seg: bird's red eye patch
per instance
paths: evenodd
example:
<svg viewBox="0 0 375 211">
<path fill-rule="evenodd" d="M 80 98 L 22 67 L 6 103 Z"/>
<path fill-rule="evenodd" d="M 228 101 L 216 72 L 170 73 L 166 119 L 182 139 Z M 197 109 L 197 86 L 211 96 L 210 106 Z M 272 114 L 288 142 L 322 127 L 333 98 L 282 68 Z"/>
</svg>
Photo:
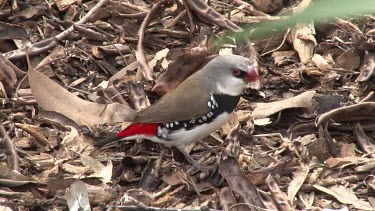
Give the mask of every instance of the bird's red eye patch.
<svg viewBox="0 0 375 211">
<path fill-rule="evenodd" d="M 237 76 L 239 76 L 241 74 L 241 70 L 234 68 L 231 69 L 232 75 Z"/>
</svg>

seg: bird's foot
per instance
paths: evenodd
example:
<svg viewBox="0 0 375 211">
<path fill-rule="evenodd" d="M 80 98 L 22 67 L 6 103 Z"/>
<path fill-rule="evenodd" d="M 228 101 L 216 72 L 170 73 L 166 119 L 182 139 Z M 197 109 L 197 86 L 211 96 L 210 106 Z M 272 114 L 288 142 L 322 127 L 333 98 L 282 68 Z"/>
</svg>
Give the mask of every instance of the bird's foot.
<svg viewBox="0 0 375 211">
<path fill-rule="evenodd" d="M 214 164 L 209 166 L 204 166 L 199 164 L 195 162 L 194 165 L 192 162 L 192 164 L 194 167 L 195 168 L 200 171 L 207 171 L 212 170 L 218 165 Z"/>
<path fill-rule="evenodd" d="M 211 170 L 215 168 L 216 166 L 215 164 L 210 166 L 204 166 L 196 162 L 187 152 L 184 147 L 177 147 L 181 153 L 185 156 L 189 163 L 193 165 L 197 170 L 204 171 Z"/>
<path fill-rule="evenodd" d="M 202 141 L 197 141 L 198 144 L 202 146 L 210 152 L 216 155 L 218 155 L 218 153 L 216 149 L 219 147 L 214 147 L 209 145 L 206 143 Z"/>
<path fill-rule="evenodd" d="M 197 170 L 200 171 L 207 171 L 215 169 L 215 167 L 218 165 L 214 164 L 209 166 L 205 166 L 198 163 L 194 161 L 195 162 L 190 162 L 189 160 L 189 162 L 192 166 L 193 167 Z M 178 166 L 182 166 L 185 164 L 175 161 L 175 164 Z"/>
</svg>

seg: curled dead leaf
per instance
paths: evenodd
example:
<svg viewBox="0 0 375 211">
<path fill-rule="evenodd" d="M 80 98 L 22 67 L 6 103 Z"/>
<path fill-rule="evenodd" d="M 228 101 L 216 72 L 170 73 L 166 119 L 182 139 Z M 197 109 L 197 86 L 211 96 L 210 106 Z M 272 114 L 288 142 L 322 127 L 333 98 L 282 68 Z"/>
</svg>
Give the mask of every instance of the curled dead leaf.
<svg viewBox="0 0 375 211">
<path fill-rule="evenodd" d="M 355 105 L 351 105 L 346 107 L 335 109 L 325 113 L 318 117 L 316 121 L 316 125 L 320 125 L 325 126 L 326 124 L 330 124 L 334 122 L 338 123 L 339 122 L 349 122 L 351 121 L 357 123 L 358 121 L 358 117 L 374 117 L 375 111 L 375 103 L 373 102 L 366 102 L 364 103 L 360 103 Z M 367 124 L 363 123 L 363 128 L 367 128 Z"/>
<path fill-rule="evenodd" d="M 124 105 L 116 103 L 109 104 L 108 106 L 87 101 L 80 98 L 71 93 L 49 78 L 32 68 L 29 68 L 29 81 L 32 92 L 37 102 L 44 110 L 57 112 L 64 115 L 72 120 L 79 125 L 85 125 L 92 126 L 105 123 L 109 124 L 113 124 L 117 122 L 130 121 L 135 114 L 134 110 Z"/>
<path fill-rule="evenodd" d="M 259 207 L 263 208 L 265 207 L 257 190 L 253 183 L 245 176 L 241 170 L 238 162 L 235 158 L 225 151 L 224 150 L 220 160 L 219 169 L 221 174 L 227 181 L 231 190 L 241 195 L 246 203 L 253 204 Z"/>
</svg>

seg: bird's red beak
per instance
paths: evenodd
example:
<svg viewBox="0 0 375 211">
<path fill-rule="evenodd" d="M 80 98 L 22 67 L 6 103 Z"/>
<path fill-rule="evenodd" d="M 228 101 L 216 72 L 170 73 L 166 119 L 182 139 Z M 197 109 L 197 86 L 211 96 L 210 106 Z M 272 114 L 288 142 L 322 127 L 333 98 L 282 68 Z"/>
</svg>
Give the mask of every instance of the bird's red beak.
<svg viewBox="0 0 375 211">
<path fill-rule="evenodd" d="M 259 78 L 259 77 L 255 69 L 252 65 L 249 65 L 248 68 L 247 75 L 245 77 L 245 81 L 248 82 L 254 82 L 260 79 Z"/>
</svg>

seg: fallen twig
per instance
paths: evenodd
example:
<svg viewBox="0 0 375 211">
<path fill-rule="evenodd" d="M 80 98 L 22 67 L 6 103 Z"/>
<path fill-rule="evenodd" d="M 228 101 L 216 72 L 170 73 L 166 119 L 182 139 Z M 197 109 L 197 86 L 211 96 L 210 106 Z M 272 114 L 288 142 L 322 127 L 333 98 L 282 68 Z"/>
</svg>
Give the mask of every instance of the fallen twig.
<svg viewBox="0 0 375 211">
<path fill-rule="evenodd" d="M 189 1 L 184 1 L 188 6 L 190 9 L 194 10 L 197 14 L 205 19 L 209 20 L 217 25 L 222 28 L 229 30 L 233 32 L 242 32 L 243 30 L 238 26 L 229 20 L 225 18 L 220 14 L 208 6 L 207 4 L 200 0 L 191 0 Z"/>
<path fill-rule="evenodd" d="M 141 12 L 137 13 L 127 14 L 119 13 L 118 15 L 124 18 L 129 19 L 137 19 L 141 20 L 145 18 L 146 17 L 148 13 L 146 12 Z"/>
<path fill-rule="evenodd" d="M 229 30 L 229 31 L 238 33 L 239 32 L 243 32 L 243 29 L 231 21 L 227 19 L 217 12 L 208 6 L 207 4 L 200 0 L 193 0 L 189 1 L 184 1 L 188 6 L 189 8 L 193 10 L 201 17 L 208 20 L 222 28 Z M 257 63 L 256 59 L 258 54 L 251 43 L 248 39 L 249 38 L 244 38 L 243 43 L 243 45 L 241 45 L 237 46 L 237 53 L 243 54 L 243 56 L 249 57 L 249 58 L 251 62 L 254 66 L 258 66 Z"/>
<path fill-rule="evenodd" d="M 186 0 L 183 0 L 185 8 L 186 8 L 187 13 L 189 21 L 190 29 L 190 37 L 191 39 L 196 30 L 196 26 L 193 20 L 193 17 L 190 9 L 189 8 L 188 3 L 187 5 Z"/>
<path fill-rule="evenodd" d="M 138 34 L 138 40 L 137 49 L 135 52 L 136 57 L 138 62 L 138 71 L 142 71 L 143 73 L 144 78 L 149 81 L 153 80 L 153 73 L 152 69 L 148 66 L 144 52 L 143 44 L 144 42 L 146 28 L 147 26 L 153 18 L 160 10 L 159 10 L 164 4 L 164 6 L 169 4 L 173 1 L 169 0 L 161 0 L 155 4 L 147 14 L 139 29 Z"/>
<path fill-rule="evenodd" d="M 74 26 L 81 24 L 83 24 L 93 17 L 98 10 L 100 8 L 109 1 L 107 0 L 100 0 L 83 18 L 75 23 L 66 30 L 55 36 L 39 42 L 35 43 L 28 47 L 28 52 L 29 56 L 36 55 L 46 51 L 56 46 L 60 40 L 61 40 L 68 36 L 75 30 Z M 26 53 L 26 48 L 22 48 L 14 51 L 8 52 L 3 55 L 10 60 L 14 60 L 19 59 L 25 57 Z"/>
</svg>

